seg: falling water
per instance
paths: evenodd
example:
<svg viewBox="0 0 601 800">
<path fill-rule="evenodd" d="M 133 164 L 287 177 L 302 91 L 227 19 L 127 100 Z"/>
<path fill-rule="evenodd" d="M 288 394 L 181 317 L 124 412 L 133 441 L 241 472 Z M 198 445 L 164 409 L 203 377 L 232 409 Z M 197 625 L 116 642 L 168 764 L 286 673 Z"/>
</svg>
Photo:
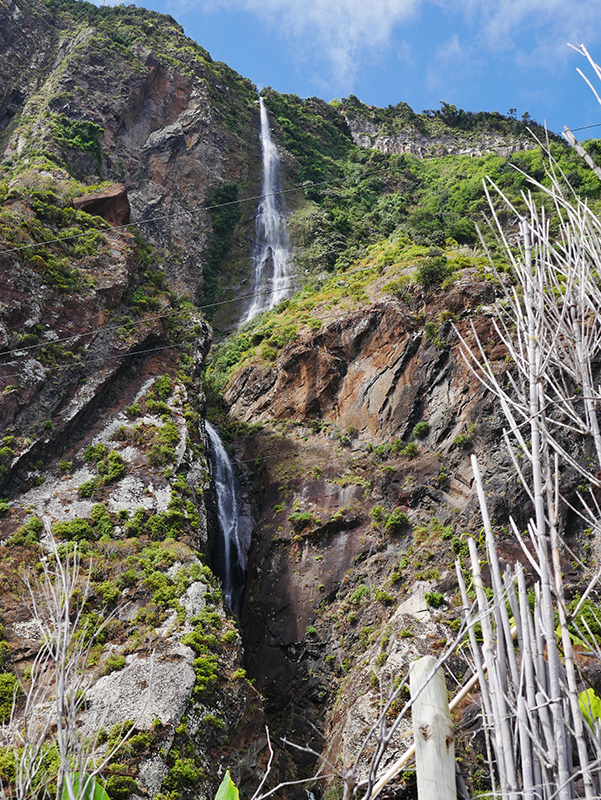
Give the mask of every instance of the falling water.
<svg viewBox="0 0 601 800">
<path fill-rule="evenodd" d="M 263 164 L 262 189 L 263 198 L 259 206 L 256 221 L 256 239 L 253 257 L 253 285 L 254 297 L 243 322 L 248 321 L 261 312 L 272 308 L 287 296 L 288 290 L 290 253 L 286 227 L 285 215 L 278 195 L 280 159 L 277 148 L 272 139 L 267 110 L 261 96 L 260 101 L 260 115 Z"/>
<path fill-rule="evenodd" d="M 246 557 L 249 543 L 241 524 L 243 513 L 238 495 L 235 477 L 231 461 L 217 430 L 205 419 L 206 430 L 210 441 L 217 503 L 217 509 L 219 525 L 222 536 L 223 552 L 223 561 L 221 573 L 225 596 L 232 611 L 239 615 L 245 579 Z"/>
<path fill-rule="evenodd" d="M 288 295 L 288 288 L 290 253 L 286 228 L 285 214 L 278 196 L 280 160 L 277 148 L 272 139 L 267 109 L 260 97 L 260 121 L 263 164 L 262 187 L 262 200 L 259 206 L 256 221 L 256 238 L 253 255 L 253 290 L 255 295 L 243 321 L 247 322 L 258 314 L 275 306 Z M 210 441 L 218 519 L 221 535 L 216 562 L 216 570 L 222 579 L 226 598 L 233 612 L 239 615 L 244 588 L 246 569 L 246 558 L 250 541 L 251 519 L 247 509 L 242 508 L 232 464 L 217 430 L 209 423 L 205 421 L 207 433 Z"/>
</svg>

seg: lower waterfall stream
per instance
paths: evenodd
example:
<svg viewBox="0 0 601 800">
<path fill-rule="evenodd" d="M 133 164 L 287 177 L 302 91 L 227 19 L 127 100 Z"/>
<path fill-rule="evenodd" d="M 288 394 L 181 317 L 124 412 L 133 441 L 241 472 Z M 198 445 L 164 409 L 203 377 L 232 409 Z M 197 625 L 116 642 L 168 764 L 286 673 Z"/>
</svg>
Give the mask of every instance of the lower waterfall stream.
<svg viewBox="0 0 601 800">
<path fill-rule="evenodd" d="M 225 597 L 234 615 L 239 616 L 245 584 L 246 570 L 246 560 L 249 544 L 249 537 L 244 524 L 244 515 L 236 478 L 231 460 L 216 428 L 205 420 L 206 428 L 210 443 L 211 458 L 216 496 L 218 521 L 221 535 L 217 553 L 216 568 L 217 573 L 222 580 Z"/>
</svg>

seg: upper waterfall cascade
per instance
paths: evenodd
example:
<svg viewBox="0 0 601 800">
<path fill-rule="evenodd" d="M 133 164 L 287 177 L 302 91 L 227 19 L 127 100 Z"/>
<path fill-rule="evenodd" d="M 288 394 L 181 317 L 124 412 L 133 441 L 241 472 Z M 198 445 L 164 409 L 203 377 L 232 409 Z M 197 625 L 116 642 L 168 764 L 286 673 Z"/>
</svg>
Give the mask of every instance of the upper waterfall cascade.
<svg viewBox="0 0 601 800">
<path fill-rule="evenodd" d="M 261 96 L 260 101 L 260 121 L 263 164 L 262 185 L 262 198 L 256 218 L 256 239 L 253 256 L 253 285 L 254 297 L 243 321 L 247 322 L 258 314 L 275 306 L 289 294 L 289 278 L 290 250 L 286 227 L 286 218 L 280 197 L 277 193 L 280 187 L 279 177 L 280 167 L 280 159 L 277 147 L 272 138 L 267 109 Z"/>
<path fill-rule="evenodd" d="M 244 586 L 246 567 L 246 560 L 249 544 L 241 520 L 243 515 L 232 463 L 216 428 L 205 420 L 206 429 L 210 442 L 213 465 L 219 525 L 222 534 L 223 556 L 221 575 L 225 597 L 234 613 L 239 614 Z"/>
</svg>

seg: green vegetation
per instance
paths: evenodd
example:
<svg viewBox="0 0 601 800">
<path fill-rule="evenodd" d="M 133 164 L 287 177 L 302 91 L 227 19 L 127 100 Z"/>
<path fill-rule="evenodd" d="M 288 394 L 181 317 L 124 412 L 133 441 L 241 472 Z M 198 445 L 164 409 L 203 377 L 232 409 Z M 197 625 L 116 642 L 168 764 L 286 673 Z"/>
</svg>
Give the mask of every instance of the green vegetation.
<svg viewBox="0 0 601 800">
<path fill-rule="evenodd" d="M 429 592 L 424 595 L 424 597 L 426 604 L 436 609 L 440 608 L 444 603 L 445 601 L 443 594 L 438 592 Z"/>
<path fill-rule="evenodd" d="M 0 673 L 0 724 L 6 723 L 10 718 L 14 697 L 18 693 L 19 683 L 16 676 L 8 672 Z"/>
<path fill-rule="evenodd" d="M 227 771 L 220 785 L 217 793 L 214 800 L 239 800 L 239 792 L 231 778 L 229 769 Z"/>
<path fill-rule="evenodd" d="M 393 512 L 387 516 L 385 524 L 385 529 L 387 533 L 394 534 L 400 533 L 409 526 L 409 519 L 407 514 L 398 508 L 393 510 Z"/>
<path fill-rule="evenodd" d="M 420 263 L 416 271 L 416 279 L 426 290 L 440 285 L 452 273 L 452 269 L 449 265 L 448 260 L 444 255 L 432 255 L 423 259 Z"/>
<path fill-rule="evenodd" d="M 430 428 L 428 421 L 420 421 L 414 426 L 413 431 L 413 436 L 416 438 L 424 438 L 428 436 Z"/>
<path fill-rule="evenodd" d="M 169 755 L 169 760 L 173 762 L 169 769 L 168 774 L 164 780 L 161 789 L 168 791 L 175 791 L 180 792 L 187 789 L 191 790 L 196 788 L 199 782 L 206 777 L 205 771 L 197 765 L 195 759 L 188 757 L 182 757 L 172 748 Z"/>
<path fill-rule="evenodd" d="M 105 486 L 118 480 L 125 474 L 126 468 L 121 454 L 115 450 L 108 451 L 104 444 L 100 443 L 95 447 L 90 445 L 86 451 L 86 459 L 94 461 L 99 474 L 79 485 L 77 489 L 79 496 L 83 498 L 90 498 L 94 496 L 98 490 Z"/>
<path fill-rule="evenodd" d="M 458 447 L 466 449 L 470 447 L 472 443 L 472 439 L 476 429 L 476 424 L 470 423 L 467 428 L 466 432 L 462 434 L 456 435 L 453 440 L 453 444 Z"/>
<path fill-rule="evenodd" d="M 385 521 L 388 515 L 386 509 L 380 505 L 375 505 L 370 511 L 370 515 L 375 524 L 377 524 Z"/>
<path fill-rule="evenodd" d="M 361 603 L 364 599 L 370 595 L 370 589 L 366 585 L 362 584 L 356 588 L 350 596 L 348 600 L 352 603 L 357 604 Z"/>
<path fill-rule="evenodd" d="M 102 127 L 90 121 L 70 119 L 64 115 L 54 115 L 52 120 L 55 136 L 63 151 L 64 155 L 68 157 L 70 150 L 78 150 L 92 153 L 98 173 L 102 164 L 102 153 L 99 138 L 104 131 Z"/>
<path fill-rule="evenodd" d="M 171 395 L 173 388 L 173 380 L 167 373 L 157 378 L 152 387 L 152 393 L 160 400 L 165 400 Z"/>
<path fill-rule="evenodd" d="M 386 606 L 392 605 L 394 601 L 394 597 L 388 592 L 379 588 L 374 591 L 374 599 L 379 602 L 380 602 Z"/>
<path fill-rule="evenodd" d="M 300 183 L 307 181 L 318 182 L 341 174 L 341 167 L 339 162 L 345 160 L 354 148 L 345 120 L 336 109 L 324 101 L 315 97 L 304 100 L 295 95 L 281 95 L 269 87 L 262 92 L 267 106 L 272 113 L 275 120 L 278 137 L 285 147 L 295 158 L 296 175 L 295 180 Z"/>
<path fill-rule="evenodd" d="M 90 540 L 95 538 L 94 530 L 91 525 L 87 520 L 80 518 L 76 518 L 66 522 L 55 522 L 52 529 L 53 536 L 59 540 L 63 540 L 80 542 L 86 540 Z"/>
<path fill-rule="evenodd" d="M 427 110 L 418 115 L 407 103 L 401 101 L 394 106 L 390 105 L 384 109 L 363 104 L 357 97 L 351 95 L 337 105 L 349 119 L 360 119 L 372 122 L 384 133 L 391 135 L 412 130 L 431 135 L 442 132 L 449 132 L 477 134 L 496 132 L 506 135 L 522 136 L 526 140 L 529 136 L 528 127 L 544 137 L 546 130 L 526 113 L 520 121 L 513 114 L 503 115 L 498 112 L 473 112 L 457 109 L 455 105 L 441 101 L 441 109 Z"/>
<path fill-rule="evenodd" d="M 306 511 L 304 512 L 294 512 L 287 518 L 296 533 L 299 533 L 307 527 L 317 527 L 321 525 L 322 521 L 310 512 Z"/>
<path fill-rule="evenodd" d="M 43 529 L 43 522 L 37 515 L 33 515 L 26 521 L 24 525 L 20 526 L 10 538 L 10 543 L 14 545 L 19 545 L 27 547 L 35 546 L 39 542 L 39 537 Z"/>
<path fill-rule="evenodd" d="M 174 420 L 169 419 L 165 421 L 163 425 L 155 431 L 152 441 L 152 445 L 149 454 L 149 459 L 150 463 L 156 466 L 164 465 L 175 462 L 175 446 L 178 442 L 180 437 L 179 431 L 177 425 Z"/>
</svg>

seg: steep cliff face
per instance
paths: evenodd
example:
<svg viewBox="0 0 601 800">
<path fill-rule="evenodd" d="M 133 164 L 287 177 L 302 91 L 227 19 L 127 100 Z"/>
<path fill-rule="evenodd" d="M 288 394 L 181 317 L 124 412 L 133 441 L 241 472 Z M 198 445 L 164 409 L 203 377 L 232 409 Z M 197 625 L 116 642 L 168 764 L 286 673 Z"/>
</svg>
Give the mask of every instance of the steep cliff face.
<svg viewBox="0 0 601 800">
<path fill-rule="evenodd" d="M 0 542 L 2 548 L 3 662 L 28 684 L 28 672 L 43 643 L 22 578 L 36 574 L 35 565 L 52 551 L 51 536 L 61 544 L 63 555 L 77 548 L 81 555 L 76 595 L 85 599 L 81 628 L 94 642 L 87 665 L 92 680 L 99 680 L 89 694 L 90 711 L 79 720 L 84 729 L 104 718 L 109 735 L 135 721 L 134 746 L 123 750 L 102 774 L 113 797 L 129 796 L 135 789 L 155 795 L 162 789 L 213 797 L 220 766 L 238 762 L 237 780 L 254 782 L 264 743 L 254 748 L 246 763 L 239 755 L 261 739 L 262 699 L 243 677 L 241 640 L 223 605 L 219 584 L 205 562 L 215 545 L 210 465 L 201 414 L 205 408 L 199 373 L 210 343 L 211 330 L 196 310 L 170 293 L 160 253 L 129 231 L 113 226 L 127 218 L 128 207 L 123 187 L 85 194 L 86 187 L 56 167 L 21 171 L 6 187 L 0 221 L 5 251 L 0 272 L 2 351 L 0 357 L 2 440 L 0 458 Z M 49 708 L 53 686 L 47 685 L 34 712 Z M 110 635 L 102 620 L 111 613 Z"/>
<path fill-rule="evenodd" d="M 98 634 L 87 668 L 96 683 L 81 725 L 104 717 L 109 738 L 129 720 L 135 721 L 134 742 L 104 772 L 111 797 L 126 797 L 135 791 L 213 797 L 222 770 L 237 763 L 236 781 L 255 784 L 264 753 L 262 699 L 243 676 L 241 640 L 225 608 L 218 583 L 206 563 L 215 545 L 214 502 L 202 415 L 204 404 L 199 375 L 212 334 L 199 311 L 184 299 L 203 294 L 204 255 L 211 246 L 212 222 L 201 206 L 227 184 L 237 197 L 255 193 L 253 170 L 259 154 L 254 88 L 186 39 L 173 20 L 131 8 L 126 14 L 74 4 L 17 3 L 0 4 L 0 31 L 3 53 L 0 146 L 3 156 L 0 189 L 0 416 L 2 427 L 0 466 L 2 573 L 2 622 L 9 658 L 0 665 L 24 678 L 43 642 L 16 569 L 31 569 L 50 550 L 50 533 L 68 553 L 76 544 L 83 557 L 77 591 L 85 592 L 87 569 L 91 577 L 83 620 L 90 636 L 109 612 L 114 614 L 109 634 Z M 153 221 L 133 232 L 127 225 L 145 218 Z"/>
<path fill-rule="evenodd" d="M 88 666 L 98 683 L 89 696 L 89 720 L 105 700 L 108 726 L 138 717 L 136 740 L 107 772 L 111 800 L 125 800 L 133 794 L 211 798 L 225 769 L 251 795 L 269 755 L 263 724 L 348 765 L 378 708 L 379 683 L 394 681 L 420 653 L 440 652 L 458 625 L 454 558 L 465 556 L 465 534 L 480 530 L 468 457 L 475 451 L 486 477 L 489 504 L 503 557 L 516 557 L 503 535 L 509 513 L 522 526 L 529 513 L 499 443 L 503 423 L 499 411 L 461 358 L 458 334 L 471 344 L 474 328 L 500 372 L 508 369 L 488 314 L 502 281 L 477 249 L 473 222 L 483 209 L 482 176 L 491 172 L 510 195 L 525 185 L 507 155 L 530 145 L 519 122 L 496 115 L 415 115 L 409 108 L 372 109 L 350 99 L 341 104 L 264 92 L 283 165 L 288 204 L 299 293 L 238 332 L 200 378 L 213 336 L 206 319 L 216 298 L 224 301 L 213 318 L 218 329 L 232 330 L 246 309 L 256 202 L 245 202 L 261 192 L 256 88 L 188 39 L 173 19 L 132 7 L 97 7 L 72 0 L 0 0 L 1 85 L 0 112 L 0 495 L 4 633 L 13 663 L 0 662 L 25 678 L 41 643 L 16 568 L 35 569 L 55 536 L 65 552 L 77 545 L 91 580 L 86 616 L 92 626 L 113 610 L 115 624 L 97 642 Z M 241 621 L 234 621 L 211 569 L 219 559 L 213 485 L 204 421 L 205 386 L 211 415 L 228 439 L 254 523 Z M 272 779 L 312 776 L 315 757 L 278 748 Z M 466 665 L 454 657 L 449 666 L 460 680 Z M 301 784 L 285 796 L 305 798 Z M 578 522 L 569 527 L 577 549 Z"/>
<path fill-rule="evenodd" d="M 204 49 L 187 39 L 174 19 L 132 7 L 117 10 L 65 3 L 53 5 L 30 0 L 1 6 L 4 59 L 3 78 L 6 87 L 0 111 L 3 120 L 1 144 L 7 167 L 41 155 L 66 166 L 71 175 L 92 184 L 101 180 L 122 181 L 127 189 L 135 221 L 149 220 L 142 232 L 152 242 L 167 248 L 166 264 L 173 290 L 193 297 L 203 276 L 204 255 L 211 232 L 210 214 L 201 210 L 208 192 L 227 184 L 237 184 L 240 198 L 258 193 L 260 171 L 256 88 L 222 64 L 214 63 Z M 243 217 L 253 210 L 243 205 Z"/>
<path fill-rule="evenodd" d="M 276 731 L 306 742 L 349 767 L 378 712 L 382 690 L 408 673 L 410 661 L 428 653 L 440 653 L 453 638 L 460 615 L 455 560 L 466 556 L 466 535 L 478 536 L 481 526 L 470 460 L 475 453 L 485 478 L 487 497 L 502 560 L 520 558 L 519 547 L 506 536 L 510 515 L 523 528 L 533 510 L 518 486 L 510 459 L 501 445 L 504 416 L 461 356 L 460 336 L 472 347 L 475 332 L 500 374 L 507 370 L 505 349 L 497 344 L 489 310 L 501 285 L 478 271 L 465 268 L 448 289 L 426 290 L 408 284 L 395 298 L 381 290 L 391 284 L 385 267 L 358 308 L 339 312 L 325 288 L 311 310 L 313 333 L 306 328 L 267 363 L 253 360 L 234 374 L 223 393 L 232 419 L 252 424 L 252 431 L 234 441 L 238 460 L 251 467 L 261 493 L 251 551 L 246 600 L 242 618 L 246 665 L 264 696 Z M 475 764 L 481 743 L 472 737 L 470 710 L 456 714 L 457 733 L 467 764 Z M 451 658 L 448 666 L 460 683 L 468 667 L 462 658 Z M 580 549 L 578 523 L 563 531 L 572 548 Z M 386 757 L 390 764 L 406 747 L 401 739 L 391 745 Z M 564 573 L 572 589 L 581 579 L 567 560 Z M 392 796 L 403 797 L 411 790 L 400 782 Z M 315 734 L 313 724 L 325 732 L 325 743 Z"/>
</svg>

